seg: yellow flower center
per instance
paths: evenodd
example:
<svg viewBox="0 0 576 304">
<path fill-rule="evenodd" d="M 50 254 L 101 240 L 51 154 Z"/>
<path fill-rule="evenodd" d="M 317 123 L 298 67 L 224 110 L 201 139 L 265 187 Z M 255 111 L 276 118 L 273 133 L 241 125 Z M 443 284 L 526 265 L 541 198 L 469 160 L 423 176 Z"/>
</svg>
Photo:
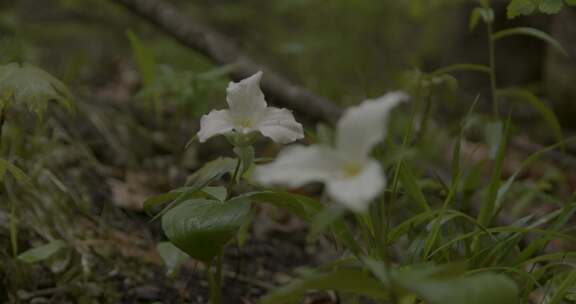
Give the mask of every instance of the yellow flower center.
<svg viewBox="0 0 576 304">
<path fill-rule="evenodd" d="M 350 162 L 346 164 L 343 169 L 344 174 L 344 178 L 348 178 L 353 177 L 357 175 L 361 172 L 363 168 L 362 164 L 361 164 L 357 162 Z"/>
<path fill-rule="evenodd" d="M 247 129 L 252 128 L 252 121 L 248 119 L 243 119 L 245 120 L 242 120 L 238 122 L 239 126 L 241 126 L 243 128 Z"/>
</svg>

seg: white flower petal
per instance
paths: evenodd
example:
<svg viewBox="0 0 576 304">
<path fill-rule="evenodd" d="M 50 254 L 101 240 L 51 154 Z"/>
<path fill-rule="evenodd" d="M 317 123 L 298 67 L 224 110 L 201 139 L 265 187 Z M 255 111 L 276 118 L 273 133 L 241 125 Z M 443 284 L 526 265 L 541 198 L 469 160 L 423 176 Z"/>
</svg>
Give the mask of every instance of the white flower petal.
<svg viewBox="0 0 576 304">
<path fill-rule="evenodd" d="M 364 212 L 368 207 L 370 202 L 374 200 L 383 190 L 386 184 L 386 180 L 379 163 L 374 160 L 370 160 L 364 167 L 362 171 L 353 177 L 333 179 L 327 183 L 327 192 L 331 198 L 353 211 L 358 212 Z"/>
<path fill-rule="evenodd" d="M 317 145 L 305 147 L 296 145 L 285 148 L 277 157 L 275 161 L 269 164 L 258 166 L 254 173 L 254 180 L 263 185 L 282 185 L 290 187 L 298 187 L 310 182 L 325 181 L 335 178 L 339 175 L 343 162 L 332 148 Z"/>
<path fill-rule="evenodd" d="M 266 109 L 261 117 L 257 127 L 262 134 L 267 137 L 278 143 L 284 144 L 292 142 L 296 140 L 304 138 L 303 128 L 301 124 L 296 121 L 290 110 L 271 107 L 266 108 Z"/>
<path fill-rule="evenodd" d="M 246 120 L 252 120 L 260 115 L 267 105 L 264 95 L 260 88 L 260 83 L 262 76 L 262 72 L 259 72 L 251 76 L 238 82 L 230 82 L 227 88 L 227 102 L 231 111 L 231 115 L 239 124 Z"/>
<path fill-rule="evenodd" d="M 352 157 L 361 159 L 367 156 L 374 145 L 379 142 L 385 137 L 387 130 L 387 118 L 391 109 L 401 102 L 408 99 L 408 95 L 402 92 L 392 92 L 373 100 L 367 100 L 358 106 L 348 109 L 339 121 L 337 126 L 336 143 L 337 149 Z"/>
<path fill-rule="evenodd" d="M 200 129 L 197 134 L 198 138 L 200 142 L 205 142 L 207 139 L 216 135 L 228 133 L 234 129 L 231 116 L 229 110 L 214 110 L 207 114 L 202 116 L 200 123 Z"/>
</svg>

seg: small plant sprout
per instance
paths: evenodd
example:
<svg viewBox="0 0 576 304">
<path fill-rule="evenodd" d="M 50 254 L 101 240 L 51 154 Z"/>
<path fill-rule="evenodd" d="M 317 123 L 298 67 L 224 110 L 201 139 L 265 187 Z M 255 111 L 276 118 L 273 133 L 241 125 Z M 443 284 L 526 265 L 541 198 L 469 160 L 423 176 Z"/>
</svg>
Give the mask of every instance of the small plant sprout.
<svg viewBox="0 0 576 304">
<path fill-rule="evenodd" d="M 373 146 L 384 139 L 387 130 L 386 126 L 389 113 L 399 103 L 408 99 L 408 95 L 402 92 L 391 92 L 377 99 L 364 101 L 361 105 L 348 109 L 338 123 L 336 133 L 336 141 L 335 148 L 323 145 L 301 146 L 292 146 L 282 151 L 274 162 L 258 167 L 255 172 L 255 180 L 263 185 L 277 184 L 292 187 L 298 187 L 310 182 L 324 182 L 327 187 L 327 192 L 332 199 L 355 212 L 361 212 L 366 210 L 370 202 L 384 189 L 386 182 L 380 163 L 370 157 L 370 152 Z"/>
<path fill-rule="evenodd" d="M 260 88 L 260 83 L 263 72 L 257 72 L 257 73 L 239 82 L 230 82 L 227 89 L 227 102 L 230 109 L 218 110 L 214 110 L 201 118 L 201 127 L 197 135 L 200 142 L 204 142 L 211 137 L 218 135 L 231 135 L 233 139 L 246 141 L 249 143 L 253 133 L 258 132 L 278 143 L 284 144 L 289 143 L 304 137 L 302 125 L 296 121 L 290 110 L 277 108 L 268 106 L 263 93 Z"/>
</svg>

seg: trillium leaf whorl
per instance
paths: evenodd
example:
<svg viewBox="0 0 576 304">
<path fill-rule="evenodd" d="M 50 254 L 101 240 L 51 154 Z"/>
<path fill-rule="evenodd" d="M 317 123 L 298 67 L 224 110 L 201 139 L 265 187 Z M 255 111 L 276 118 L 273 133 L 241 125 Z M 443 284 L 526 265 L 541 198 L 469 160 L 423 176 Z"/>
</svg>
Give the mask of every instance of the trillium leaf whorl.
<svg viewBox="0 0 576 304">
<path fill-rule="evenodd" d="M 258 182 L 265 185 L 284 185 L 290 187 L 298 187 L 310 182 L 322 182 L 326 184 L 327 192 L 332 199 L 353 211 L 358 212 L 365 211 L 370 203 L 383 191 L 386 181 L 381 165 L 377 161 L 370 158 L 370 152 L 374 145 L 383 140 L 386 134 L 387 119 L 391 110 L 401 102 L 409 99 L 407 94 L 400 92 L 393 92 L 372 100 L 367 100 L 358 106 L 350 108 L 344 113 L 337 126 L 335 147 L 320 145 L 288 147 L 281 152 L 275 161 L 269 164 L 260 166 L 256 169 L 254 178 Z"/>
<path fill-rule="evenodd" d="M 260 88 L 260 83 L 262 76 L 262 72 L 258 72 L 252 76 L 238 82 L 232 82 L 228 85 L 227 92 L 227 101 L 229 108 L 224 110 L 214 110 L 201 118 L 201 126 L 198 136 L 200 142 L 204 142 L 213 136 L 227 134 L 234 132 L 241 135 L 258 132 L 278 143 L 289 143 L 304 137 L 302 125 L 296 121 L 290 110 L 282 109 L 268 106 L 263 93 Z"/>
</svg>

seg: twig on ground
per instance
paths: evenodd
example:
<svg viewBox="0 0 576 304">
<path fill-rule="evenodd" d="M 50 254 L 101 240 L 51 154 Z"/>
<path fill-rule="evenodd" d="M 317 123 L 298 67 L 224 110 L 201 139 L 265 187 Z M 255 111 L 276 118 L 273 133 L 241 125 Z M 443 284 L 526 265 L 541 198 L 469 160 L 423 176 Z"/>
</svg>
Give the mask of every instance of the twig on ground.
<svg viewBox="0 0 576 304">
<path fill-rule="evenodd" d="M 251 75 L 260 70 L 264 71 L 262 88 L 275 104 L 287 107 L 307 116 L 314 121 L 335 122 L 342 112 L 340 107 L 326 99 L 321 97 L 302 87 L 293 83 L 265 66 L 259 64 L 251 58 L 241 52 L 233 42 L 213 29 L 197 22 L 190 16 L 183 14 L 174 6 L 162 0 L 118 0 L 112 1 L 122 5 L 135 14 L 142 17 L 159 28 L 182 44 L 204 55 L 217 64 L 231 66 L 230 76 L 235 80 L 239 80 Z"/>
</svg>

